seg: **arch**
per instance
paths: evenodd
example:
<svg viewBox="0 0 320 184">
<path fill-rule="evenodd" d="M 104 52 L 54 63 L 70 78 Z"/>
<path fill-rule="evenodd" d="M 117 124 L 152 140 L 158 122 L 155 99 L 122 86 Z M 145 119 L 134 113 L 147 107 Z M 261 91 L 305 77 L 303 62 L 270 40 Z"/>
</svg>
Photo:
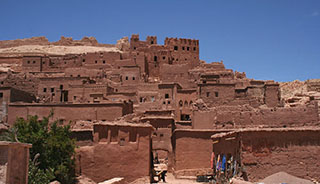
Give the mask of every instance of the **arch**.
<svg viewBox="0 0 320 184">
<path fill-rule="evenodd" d="M 183 105 L 183 101 L 181 99 L 179 102 L 179 106 L 182 107 Z"/>
<path fill-rule="evenodd" d="M 185 108 L 186 107 L 188 106 L 188 102 L 186 100 L 184 103 Z"/>
</svg>

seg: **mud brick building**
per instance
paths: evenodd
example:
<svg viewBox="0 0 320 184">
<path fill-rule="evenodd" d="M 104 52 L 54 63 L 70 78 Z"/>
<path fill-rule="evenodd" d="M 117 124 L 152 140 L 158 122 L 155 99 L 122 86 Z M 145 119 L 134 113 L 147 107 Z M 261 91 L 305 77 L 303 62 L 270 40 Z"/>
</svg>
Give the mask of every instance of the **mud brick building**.
<svg viewBox="0 0 320 184">
<path fill-rule="evenodd" d="M 178 177 L 183 176 L 194 177 L 200 172 L 210 172 L 210 158 L 212 151 L 218 149 L 220 153 L 239 154 L 239 164 L 247 166 L 250 180 L 255 181 L 274 171 L 285 170 L 280 164 L 288 164 L 288 172 L 293 175 L 309 179 L 315 177 L 316 168 L 306 166 L 313 161 L 315 167 L 320 164 L 312 154 L 318 152 L 319 145 L 316 141 L 320 110 L 320 80 L 314 79 L 303 82 L 281 83 L 269 80 L 258 80 L 246 78 L 246 73 L 226 68 L 223 61 L 206 63 L 200 59 L 200 40 L 181 38 L 165 38 L 163 45 L 159 43 L 156 36 L 147 36 L 145 40 L 141 39 L 138 34 L 133 34 L 130 38 L 124 37 L 115 44 L 102 44 L 92 37 L 79 40 L 62 37 L 58 42 L 49 42 L 44 36 L 21 40 L 0 41 L 0 123 L 13 125 L 17 117 L 25 118 L 29 115 L 47 116 L 53 111 L 52 121 L 57 120 L 63 123 L 71 123 L 74 137 L 78 140 L 78 172 L 98 182 L 117 177 L 124 177 L 124 182 L 132 181 L 138 177 L 148 176 L 151 172 L 154 163 L 152 158 L 156 155 L 167 164 L 169 172 L 173 172 Z M 232 147 L 233 142 L 223 143 L 228 136 L 235 137 L 242 142 L 240 146 Z M 271 158 L 278 159 L 276 169 L 272 170 L 267 163 L 272 162 Z M 302 148 L 309 150 L 308 158 L 303 157 L 304 152 Z M 215 139 L 219 139 L 220 143 L 212 144 L 211 136 Z M 225 149 L 223 145 L 230 143 L 230 149 Z M 289 160 L 283 157 L 290 154 Z M 269 171 L 263 172 L 260 167 Z M 233 150 L 241 150 L 240 154 Z M 293 168 L 300 172 L 295 172 Z"/>
</svg>

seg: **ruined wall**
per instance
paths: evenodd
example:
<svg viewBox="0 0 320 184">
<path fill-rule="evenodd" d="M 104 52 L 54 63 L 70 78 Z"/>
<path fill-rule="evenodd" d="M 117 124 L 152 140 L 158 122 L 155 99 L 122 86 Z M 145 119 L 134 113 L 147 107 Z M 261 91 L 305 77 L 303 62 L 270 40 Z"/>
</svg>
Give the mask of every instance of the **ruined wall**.
<svg viewBox="0 0 320 184">
<path fill-rule="evenodd" d="M 151 134 L 151 128 L 147 127 L 114 125 L 94 125 L 94 140 L 95 142 L 93 146 L 80 147 L 77 151 L 78 157 L 78 162 L 80 166 L 80 174 L 87 176 L 96 182 L 101 182 L 116 177 L 123 177 L 126 183 L 141 177 L 148 176 L 150 172 Z"/>
<path fill-rule="evenodd" d="M 43 117 L 47 117 L 53 109 L 54 113 L 52 120 L 59 120 L 67 124 L 69 121 L 84 120 L 92 121 L 95 120 L 110 120 L 110 121 L 129 113 L 132 113 L 132 103 L 119 103 L 113 102 L 115 103 L 88 104 L 21 104 L 9 104 L 8 113 L 8 123 L 13 124 L 17 117 L 27 118 L 28 115 L 37 115 L 40 119 Z"/>
<path fill-rule="evenodd" d="M 284 171 L 295 176 L 307 179 L 314 179 L 319 180 L 320 164 L 318 157 L 320 150 L 320 129 L 308 129 L 293 129 L 285 130 L 287 129 L 277 130 L 260 130 L 246 131 L 241 133 L 242 141 L 242 161 L 247 171 L 250 181 L 257 181 L 277 172 Z"/>
</svg>

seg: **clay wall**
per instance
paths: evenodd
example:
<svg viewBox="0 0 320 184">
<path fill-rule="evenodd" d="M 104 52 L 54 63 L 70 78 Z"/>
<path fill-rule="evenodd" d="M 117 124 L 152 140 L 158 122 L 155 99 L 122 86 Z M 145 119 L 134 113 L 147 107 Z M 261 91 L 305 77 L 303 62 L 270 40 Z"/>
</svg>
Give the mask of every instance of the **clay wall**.
<svg viewBox="0 0 320 184">
<path fill-rule="evenodd" d="M 180 38 L 179 39 L 175 38 L 167 38 L 165 39 L 165 43 L 164 45 L 168 47 L 171 51 L 173 51 L 171 55 L 173 59 L 173 64 L 189 63 L 192 67 L 194 67 L 199 65 L 199 40 L 186 39 Z"/>
<path fill-rule="evenodd" d="M 320 150 L 320 129 L 299 129 L 267 130 L 256 130 L 241 132 L 242 142 L 242 162 L 244 165 L 248 174 L 250 181 L 257 181 L 277 172 L 284 171 L 292 175 L 310 180 L 311 179 L 319 180 L 320 164 L 318 157 Z"/>
<path fill-rule="evenodd" d="M 217 133 L 224 132 L 226 131 L 222 130 L 200 130 L 180 129 L 176 129 L 173 134 L 173 138 L 174 142 L 173 145 L 175 162 L 174 167 L 175 174 L 180 175 L 191 175 L 195 176 L 198 171 L 205 169 L 210 169 L 210 162 L 212 150 L 212 143 L 211 136 Z"/>
<path fill-rule="evenodd" d="M 139 52 L 131 52 L 131 55 L 132 59 L 131 59 L 140 69 L 141 75 L 144 75 L 142 76 L 146 75 L 147 69 L 146 67 L 148 66 L 146 64 L 145 53 L 141 51 Z"/>
<path fill-rule="evenodd" d="M 162 108 L 165 109 L 175 109 L 176 106 L 175 101 L 178 87 L 180 90 L 181 88 L 181 86 L 179 84 L 175 83 L 162 83 L 164 84 L 159 84 L 159 90 L 158 92 L 160 97 L 159 100 L 161 104 L 162 102 Z"/>
<path fill-rule="evenodd" d="M 311 126 L 315 126 L 319 125 L 318 110 L 316 105 L 311 105 L 307 106 L 296 107 L 286 108 L 266 108 L 253 111 L 244 107 L 232 106 L 225 106 L 217 107 L 213 110 L 205 111 L 193 111 L 192 128 L 197 129 L 228 128 L 253 127 L 257 127 L 261 126 L 266 127 L 288 127 Z"/>
<path fill-rule="evenodd" d="M 307 90 L 310 91 L 315 91 L 320 92 L 320 80 L 314 79 L 312 80 L 307 80 L 306 85 L 307 83 Z"/>
<path fill-rule="evenodd" d="M 278 84 L 274 84 L 270 85 L 266 84 L 265 87 L 265 104 L 269 107 L 275 107 L 280 105 L 280 91 L 279 86 Z"/>
<path fill-rule="evenodd" d="M 89 69 L 81 67 L 74 68 L 72 67 L 68 67 L 70 68 L 66 68 L 64 71 L 66 77 L 89 77 L 96 78 L 94 77 L 102 78 L 106 75 L 104 74 L 103 71 L 96 69 Z"/>
<path fill-rule="evenodd" d="M 36 115 L 40 118 L 48 116 L 53 109 L 54 114 L 51 120 L 59 120 L 60 122 L 67 123 L 70 121 L 85 120 L 91 121 L 96 120 L 110 120 L 110 121 L 129 113 L 132 113 L 133 108 L 132 107 L 132 103 L 119 103 L 114 102 L 114 103 L 87 104 L 25 104 L 21 103 L 17 104 L 9 104 L 8 111 L 8 123 L 13 124 L 17 117 L 27 118 L 28 115 Z"/>
<path fill-rule="evenodd" d="M 111 94 L 107 94 L 106 99 L 110 101 L 130 101 L 134 103 L 135 104 L 139 103 L 137 98 L 136 93 L 113 93 Z"/>
<path fill-rule="evenodd" d="M 231 101 L 235 98 L 235 84 L 220 84 L 216 83 L 218 84 L 198 84 L 198 88 L 199 98 L 203 99 L 205 103 L 212 104 L 222 104 L 227 103 Z"/>
<path fill-rule="evenodd" d="M 40 56 L 23 56 L 22 61 L 22 69 L 23 71 L 32 72 L 41 72 L 42 70 L 42 57 Z"/>
<path fill-rule="evenodd" d="M 176 104 L 175 119 L 178 121 L 191 121 L 192 117 L 192 103 L 196 101 L 197 97 L 196 89 L 190 89 L 182 90 L 182 89 L 177 91 L 175 103 Z"/>
<path fill-rule="evenodd" d="M 123 85 L 137 85 L 139 83 L 140 79 L 140 69 L 137 67 L 124 67 L 120 69 L 121 79 Z"/>
<path fill-rule="evenodd" d="M 113 65 L 116 60 L 120 60 L 120 56 L 121 56 L 120 52 L 97 52 L 93 53 L 88 53 L 84 54 L 79 57 L 80 61 L 82 61 L 82 66 L 93 68 L 90 66 L 93 66 L 98 69 L 100 68 L 104 68 L 109 65 Z"/>
<path fill-rule="evenodd" d="M 175 65 L 163 64 L 161 67 L 160 73 L 161 79 L 164 82 L 176 82 L 180 83 L 183 87 L 189 87 L 190 85 L 189 76 L 188 72 L 190 68 L 191 69 L 190 65 L 184 64 L 179 65 Z"/>
<path fill-rule="evenodd" d="M 132 51 L 137 50 L 137 49 L 142 47 L 146 47 L 147 43 L 144 41 L 140 41 L 139 36 L 139 34 L 132 34 L 131 38 L 130 39 L 130 50 Z"/>
<path fill-rule="evenodd" d="M 29 153 L 29 149 L 32 145 L 27 144 L 8 142 L 0 142 L 0 170 L 2 171 L 0 175 L 0 182 L 7 183 L 12 183 L 27 184 L 28 182 L 28 173 Z"/>
<path fill-rule="evenodd" d="M 69 55 L 57 56 L 53 56 L 53 55 L 42 57 L 41 71 L 44 72 L 63 72 L 66 68 L 73 67 L 80 67 L 82 64 L 80 60 L 79 59 L 79 55 L 73 54 L 67 54 Z"/>
<path fill-rule="evenodd" d="M 38 83 L 39 79 L 38 78 L 36 75 L 29 73 L 19 73 L 15 74 L 8 72 L 10 73 L 7 73 L 1 74 L 0 85 L 2 87 L 11 87 L 24 91 L 37 95 Z"/>
<path fill-rule="evenodd" d="M 108 99 L 106 99 L 107 91 L 107 85 L 100 84 L 82 84 L 80 85 L 70 85 L 69 92 L 69 102 L 78 103 L 102 103 Z"/>
<path fill-rule="evenodd" d="M 7 122 L 8 108 L 8 104 L 11 102 L 28 102 L 30 103 L 35 101 L 36 100 L 34 96 L 32 94 L 19 90 L 13 88 L 5 87 L 0 87 L 0 120 L 4 122 Z"/>
<path fill-rule="evenodd" d="M 22 62 L 22 58 L 23 58 L 22 56 L 18 56 L 12 57 L 6 56 L 2 54 L 0 54 L 0 64 L 11 64 L 9 65 L 14 64 L 20 64 L 21 66 Z"/>
<path fill-rule="evenodd" d="M 80 166 L 80 174 L 87 176 L 96 182 L 100 182 L 117 177 L 123 177 L 126 183 L 141 177 L 148 176 L 150 172 L 151 135 L 152 128 L 147 126 L 143 127 L 127 125 L 94 125 L 94 145 L 90 146 L 82 147 L 77 150 L 78 158 L 78 162 Z"/>
<path fill-rule="evenodd" d="M 38 87 L 38 91 L 37 93 L 39 97 L 41 102 L 72 102 L 73 100 L 73 96 L 70 91 L 71 89 L 70 85 L 81 85 L 83 82 L 83 80 L 87 80 L 89 78 L 81 77 L 51 77 L 47 78 L 40 78 L 39 84 Z"/>
</svg>

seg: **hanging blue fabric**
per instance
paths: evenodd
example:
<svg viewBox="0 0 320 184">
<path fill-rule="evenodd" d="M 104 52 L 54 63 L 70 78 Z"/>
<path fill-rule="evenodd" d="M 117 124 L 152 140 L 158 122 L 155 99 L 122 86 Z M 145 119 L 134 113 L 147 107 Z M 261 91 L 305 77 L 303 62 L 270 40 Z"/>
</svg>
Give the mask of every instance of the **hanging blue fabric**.
<svg viewBox="0 0 320 184">
<path fill-rule="evenodd" d="M 226 163 L 226 157 L 224 154 L 223 156 L 221 170 L 224 171 L 225 171 Z"/>
</svg>

